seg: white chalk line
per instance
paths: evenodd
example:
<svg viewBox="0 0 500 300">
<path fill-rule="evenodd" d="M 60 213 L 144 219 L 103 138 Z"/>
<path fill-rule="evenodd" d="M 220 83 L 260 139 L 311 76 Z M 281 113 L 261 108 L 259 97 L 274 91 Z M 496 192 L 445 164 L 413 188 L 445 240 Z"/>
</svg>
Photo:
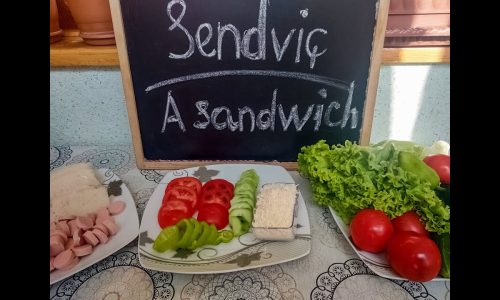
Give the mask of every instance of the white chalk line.
<svg viewBox="0 0 500 300">
<path fill-rule="evenodd" d="M 158 82 L 152 85 L 148 86 L 145 90 L 146 93 L 158 88 L 183 82 L 203 79 L 227 76 L 260 76 L 277 77 L 295 79 L 303 80 L 323 84 L 348 91 L 350 91 L 351 88 L 349 84 L 343 81 L 323 76 L 308 73 L 270 70 L 224 70 L 220 71 L 208 72 L 188 75 L 178 77 Z"/>
</svg>

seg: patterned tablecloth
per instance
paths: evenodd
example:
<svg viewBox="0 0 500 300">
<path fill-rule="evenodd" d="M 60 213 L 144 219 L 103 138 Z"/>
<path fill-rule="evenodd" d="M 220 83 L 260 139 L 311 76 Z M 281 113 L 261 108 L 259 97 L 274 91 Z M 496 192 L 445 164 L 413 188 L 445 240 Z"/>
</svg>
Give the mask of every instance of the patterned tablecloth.
<svg viewBox="0 0 500 300">
<path fill-rule="evenodd" d="M 341 233 L 328 210 L 311 202 L 311 191 L 308 182 L 296 172 L 289 172 L 298 184 L 307 205 L 313 239 L 310 254 L 297 260 L 277 265 L 243 271 L 210 275 L 191 275 L 152 271 L 140 266 L 137 253 L 137 239 L 107 258 L 74 275 L 51 286 L 50 299 L 101 299 L 105 300 L 177 299 L 349 299 L 355 300 L 372 299 L 450 299 L 450 282 L 439 282 L 421 283 L 385 279 L 374 274 L 355 254 Z M 69 164 L 80 162 L 90 162 L 96 168 L 108 168 L 115 172 L 126 184 L 134 197 L 140 219 L 149 198 L 157 185 L 167 171 L 145 170 L 137 170 L 133 150 L 130 146 L 98 147 L 57 146 L 51 148 L 50 170 Z"/>
</svg>

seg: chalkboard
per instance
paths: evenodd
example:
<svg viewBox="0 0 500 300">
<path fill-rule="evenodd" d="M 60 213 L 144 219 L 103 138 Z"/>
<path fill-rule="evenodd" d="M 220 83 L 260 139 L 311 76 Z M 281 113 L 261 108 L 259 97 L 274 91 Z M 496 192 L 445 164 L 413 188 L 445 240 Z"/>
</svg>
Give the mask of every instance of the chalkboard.
<svg viewBox="0 0 500 300">
<path fill-rule="evenodd" d="M 301 147 L 325 138 L 330 144 L 343 143 L 346 139 L 366 145 L 369 141 L 389 0 L 169 0 L 155 1 L 133 0 L 111 0 L 110 2 L 133 141 L 138 167 L 143 168 L 169 169 L 217 162 L 244 161 L 280 164 L 290 169 L 296 168 L 296 159 Z"/>
</svg>

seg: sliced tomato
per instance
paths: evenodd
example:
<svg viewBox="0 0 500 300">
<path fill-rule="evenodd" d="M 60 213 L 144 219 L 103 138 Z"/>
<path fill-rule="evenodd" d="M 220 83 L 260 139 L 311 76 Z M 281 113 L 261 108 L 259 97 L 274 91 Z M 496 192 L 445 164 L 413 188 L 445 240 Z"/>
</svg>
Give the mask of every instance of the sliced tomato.
<svg viewBox="0 0 500 300">
<path fill-rule="evenodd" d="M 166 192 L 170 189 L 174 187 L 181 186 L 190 188 L 196 191 L 197 194 L 199 194 L 202 188 L 202 185 L 199 179 L 192 177 L 187 176 L 185 177 L 176 178 L 170 181 L 165 190 Z"/>
<path fill-rule="evenodd" d="M 219 231 L 224 228 L 228 225 L 229 221 L 229 213 L 227 209 L 218 204 L 208 204 L 200 207 L 197 219 L 199 222 L 204 221 L 210 224 L 214 224 Z"/>
<path fill-rule="evenodd" d="M 196 193 L 193 189 L 187 187 L 181 186 L 177 186 L 169 189 L 166 192 L 163 199 L 162 204 L 163 205 L 167 202 L 174 199 L 182 200 L 187 202 L 190 203 L 192 208 L 194 209 L 197 207 L 198 197 Z"/>
<path fill-rule="evenodd" d="M 217 192 L 224 193 L 230 198 L 232 198 L 234 194 L 234 185 L 228 181 L 223 179 L 214 179 L 205 183 L 202 188 L 202 193 L 211 192 Z"/>
<path fill-rule="evenodd" d="M 185 214 L 191 216 L 194 214 L 194 209 L 191 205 L 191 203 L 180 199 L 169 199 L 171 200 L 165 202 L 162 206 L 167 207 L 164 209 L 174 211 L 182 211 L 184 215 Z"/>
<path fill-rule="evenodd" d="M 198 207 L 201 209 L 203 207 L 210 204 L 216 204 L 221 206 L 226 210 L 227 210 L 231 207 L 231 203 L 230 202 L 232 198 L 228 194 L 224 192 L 217 191 L 209 192 L 211 191 L 207 191 L 202 193 L 199 199 Z"/>
<path fill-rule="evenodd" d="M 165 227 L 177 224 L 179 221 L 185 218 L 189 218 L 192 216 L 187 214 L 186 215 L 185 211 L 179 210 L 169 210 L 166 206 L 162 206 L 159 211 L 158 214 L 158 221 L 161 228 L 165 228 Z"/>
</svg>

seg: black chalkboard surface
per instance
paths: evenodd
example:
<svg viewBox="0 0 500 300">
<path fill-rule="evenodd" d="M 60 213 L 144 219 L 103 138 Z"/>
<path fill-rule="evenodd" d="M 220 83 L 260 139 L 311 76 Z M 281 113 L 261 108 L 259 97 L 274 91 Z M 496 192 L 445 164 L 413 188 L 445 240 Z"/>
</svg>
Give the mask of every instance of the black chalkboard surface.
<svg viewBox="0 0 500 300">
<path fill-rule="evenodd" d="M 127 0 L 111 0 L 111 6 L 124 86 L 137 161 L 140 168 L 169 168 L 220 161 L 245 161 L 274 162 L 293 169 L 301 147 L 325 138 L 331 144 L 342 143 L 347 139 L 367 145 L 369 139 L 388 5 L 389 0 L 165 0 L 161 1 Z"/>
</svg>

